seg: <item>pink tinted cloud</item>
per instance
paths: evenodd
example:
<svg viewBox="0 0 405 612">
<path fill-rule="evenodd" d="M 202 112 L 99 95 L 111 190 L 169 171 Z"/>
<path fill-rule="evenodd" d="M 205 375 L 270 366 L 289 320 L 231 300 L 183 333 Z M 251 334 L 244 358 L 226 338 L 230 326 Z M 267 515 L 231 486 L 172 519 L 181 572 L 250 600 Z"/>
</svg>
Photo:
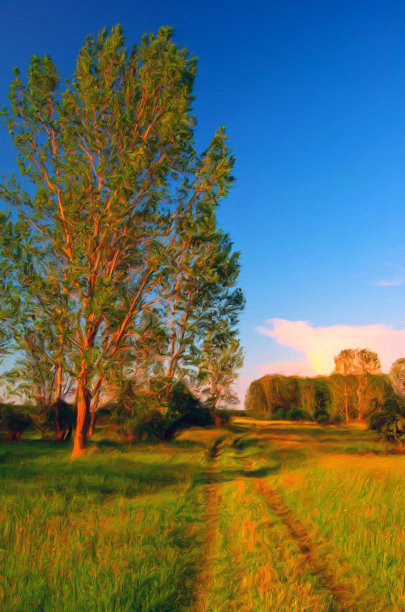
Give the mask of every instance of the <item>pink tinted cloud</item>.
<svg viewBox="0 0 405 612">
<path fill-rule="evenodd" d="M 393 362 L 397 359 L 405 356 L 405 329 L 397 330 L 380 324 L 359 326 L 337 325 L 322 327 L 311 326 L 308 321 L 291 321 L 283 319 L 271 319 L 267 321 L 268 326 L 262 326 L 257 329 L 260 333 L 273 339 L 281 345 L 287 346 L 302 353 L 306 357 L 302 363 L 309 363 L 313 374 L 329 374 L 334 368 L 334 358 L 342 349 L 351 348 L 367 348 L 378 353 L 382 364 L 383 371 L 388 372 Z M 272 364 L 276 368 L 281 364 Z"/>
</svg>

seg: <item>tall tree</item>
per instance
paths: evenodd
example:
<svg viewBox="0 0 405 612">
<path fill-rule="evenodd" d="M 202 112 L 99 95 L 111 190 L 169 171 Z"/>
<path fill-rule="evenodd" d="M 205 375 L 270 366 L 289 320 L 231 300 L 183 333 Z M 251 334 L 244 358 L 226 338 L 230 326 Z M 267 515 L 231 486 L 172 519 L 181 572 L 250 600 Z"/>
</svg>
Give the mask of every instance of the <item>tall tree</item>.
<svg viewBox="0 0 405 612">
<path fill-rule="evenodd" d="M 219 131 L 204 154 L 197 156 L 192 145 L 194 118 L 189 114 L 196 64 L 185 49 L 178 49 L 172 41 L 172 30 L 161 27 L 157 36 L 144 36 L 141 43 L 129 53 L 125 47 L 121 29 L 118 25 L 108 34 L 105 29 L 96 39 L 88 37 L 78 56 L 76 71 L 64 90 L 58 94 L 60 80 L 55 66 L 49 56 L 32 58 L 25 83 L 18 73 L 10 89 L 10 109 L 4 113 L 17 150 L 20 171 L 34 186 L 33 197 L 23 191 L 13 177 L 1 187 L 2 198 L 18 207 L 30 227 L 30 240 L 34 247 L 32 265 L 38 278 L 46 278 L 53 288 L 49 315 L 68 316 L 69 326 L 64 342 L 68 348 L 77 394 L 77 422 L 73 453 L 80 456 L 86 445 L 92 399 L 97 398 L 108 371 L 128 348 L 128 337 L 160 300 L 159 289 L 176 242 L 175 221 L 192 202 L 196 207 L 214 206 L 228 188 L 233 161 L 226 146 L 224 131 Z"/>
</svg>

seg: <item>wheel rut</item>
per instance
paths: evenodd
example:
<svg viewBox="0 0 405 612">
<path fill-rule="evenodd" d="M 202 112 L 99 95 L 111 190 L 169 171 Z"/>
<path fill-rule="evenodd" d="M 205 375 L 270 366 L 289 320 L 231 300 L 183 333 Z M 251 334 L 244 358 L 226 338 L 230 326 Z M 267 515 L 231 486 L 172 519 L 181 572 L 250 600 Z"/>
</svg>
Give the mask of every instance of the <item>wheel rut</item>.
<svg viewBox="0 0 405 612">
<path fill-rule="evenodd" d="M 273 490 L 261 479 L 257 479 L 252 483 L 254 488 L 262 497 L 270 508 L 278 517 L 287 529 L 290 536 L 296 543 L 306 562 L 311 572 L 323 585 L 332 594 L 337 610 L 347 611 L 352 610 L 358 610 L 355 600 L 349 590 L 348 586 L 339 580 L 329 566 L 327 560 L 323 558 L 319 550 L 319 546 L 312 540 L 310 535 L 305 527 L 302 523 L 295 515 L 293 511 L 286 503 L 280 493 Z"/>
<path fill-rule="evenodd" d="M 221 486 L 218 476 L 218 456 L 220 445 L 216 443 L 210 451 L 210 463 L 207 469 L 206 476 L 207 483 L 204 489 L 205 499 L 204 526 L 201 560 L 202 571 L 197 575 L 195 591 L 196 595 L 194 604 L 192 609 L 196 612 L 204 612 L 208 610 L 207 603 L 207 598 L 215 579 L 215 565 L 217 547 L 219 532 L 219 526 L 218 522 L 220 509 L 222 503 Z"/>
</svg>

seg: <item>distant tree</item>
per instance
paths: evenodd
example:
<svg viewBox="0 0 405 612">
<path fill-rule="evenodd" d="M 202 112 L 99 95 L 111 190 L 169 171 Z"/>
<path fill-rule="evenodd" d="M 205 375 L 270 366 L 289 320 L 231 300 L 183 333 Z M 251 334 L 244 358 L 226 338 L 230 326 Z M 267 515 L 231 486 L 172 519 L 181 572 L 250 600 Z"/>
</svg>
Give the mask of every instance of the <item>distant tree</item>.
<svg viewBox="0 0 405 612">
<path fill-rule="evenodd" d="M 355 418 L 357 411 L 357 403 L 358 399 L 357 395 L 358 377 L 353 374 L 346 374 L 346 375 L 334 373 L 329 378 L 329 385 L 335 407 L 343 416 L 346 423 L 348 423 L 351 418 Z"/>
<path fill-rule="evenodd" d="M 320 377 L 313 379 L 314 387 L 314 394 L 315 406 L 314 419 L 320 423 L 328 423 L 330 420 L 330 416 L 331 394 L 327 378 Z"/>
<path fill-rule="evenodd" d="M 345 375 L 352 374 L 359 375 L 367 373 L 372 374 L 379 374 L 381 371 L 381 366 L 378 354 L 368 349 L 344 349 L 334 358 L 335 362 L 335 369 L 333 373 Z"/>
<path fill-rule="evenodd" d="M 376 375 L 381 373 L 381 365 L 378 354 L 368 349 L 344 349 L 335 358 L 335 369 L 334 374 L 339 374 L 344 376 L 353 375 L 357 376 L 356 380 L 357 406 L 357 413 L 359 421 L 363 422 L 365 414 L 369 408 L 369 395 L 373 388 L 373 380 L 370 375 Z M 348 400 L 349 389 L 347 383 L 343 380 L 345 399 L 345 418 L 347 423 L 349 419 Z"/>
<path fill-rule="evenodd" d="M 245 400 L 245 410 L 254 417 L 271 416 L 271 406 L 268 401 L 262 379 L 258 379 L 253 381 L 249 386 Z"/>
<path fill-rule="evenodd" d="M 405 397 L 405 358 L 400 358 L 395 361 L 392 366 L 389 374 L 392 385 L 396 394 L 401 397 Z"/>
<path fill-rule="evenodd" d="M 4 298 L 3 302 L 7 308 L 6 323 L 8 330 L 9 347 L 18 357 L 12 370 L 4 375 L 4 380 L 12 386 L 12 392 L 42 411 L 52 412 L 57 437 L 60 433 L 59 422 L 59 412 L 60 404 L 69 389 L 71 380 L 67 373 L 69 368 L 66 357 L 66 337 L 69 327 L 70 318 L 66 308 L 66 300 L 54 283 L 51 276 L 45 276 L 36 269 L 34 262 L 39 259 L 36 245 L 30 234 L 29 226 L 20 211 L 18 220 L 13 223 L 10 217 L 3 216 L 2 231 L 0 237 L 0 268 L 7 282 L 3 283 Z"/>
<path fill-rule="evenodd" d="M 288 418 L 292 410 L 296 409 L 301 405 L 300 392 L 300 381 L 298 377 L 290 377 L 282 375 L 267 375 L 250 384 L 246 399 L 246 409 L 258 416 L 264 415 L 281 419 Z"/>
</svg>

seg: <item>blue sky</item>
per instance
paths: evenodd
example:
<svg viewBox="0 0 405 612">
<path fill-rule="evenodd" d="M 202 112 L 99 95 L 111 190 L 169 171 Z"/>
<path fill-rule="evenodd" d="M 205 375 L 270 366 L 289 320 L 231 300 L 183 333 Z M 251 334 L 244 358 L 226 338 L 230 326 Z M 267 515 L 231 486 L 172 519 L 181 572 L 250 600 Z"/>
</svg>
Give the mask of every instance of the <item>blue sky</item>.
<svg viewBox="0 0 405 612">
<path fill-rule="evenodd" d="M 120 22 L 124 28 L 128 47 L 139 40 L 143 32 L 156 31 L 161 24 L 176 28 L 176 42 L 199 58 L 194 110 L 198 120 L 197 143 L 203 149 L 219 125 L 225 125 L 236 161 L 236 181 L 219 214 L 220 223 L 231 235 L 243 262 L 240 281 L 248 303 L 241 321 L 241 336 L 247 357 L 243 375 L 245 382 L 277 367 L 316 370 L 310 355 L 322 348 L 296 341 L 284 333 L 287 328 L 300 332 L 293 322 L 307 321 L 313 337 L 322 339 L 325 354 L 325 337 L 351 342 L 366 342 L 384 352 L 384 332 L 387 336 L 387 360 L 405 355 L 403 335 L 396 336 L 392 353 L 392 331 L 405 329 L 405 172 L 405 3 L 398 1 L 253 1 L 243 4 L 228 1 L 184 2 L 92 1 L 50 2 L 0 0 L 0 105 L 5 103 L 13 65 L 25 70 L 32 55 L 50 53 L 64 78 L 72 74 L 78 50 L 86 35 Z M 11 172 L 15 155 L 4 127 L 0 129 L 0 171 Z M 382 326 L 379 343 L 373 345 L 376 325 Z"/>
</svg>

